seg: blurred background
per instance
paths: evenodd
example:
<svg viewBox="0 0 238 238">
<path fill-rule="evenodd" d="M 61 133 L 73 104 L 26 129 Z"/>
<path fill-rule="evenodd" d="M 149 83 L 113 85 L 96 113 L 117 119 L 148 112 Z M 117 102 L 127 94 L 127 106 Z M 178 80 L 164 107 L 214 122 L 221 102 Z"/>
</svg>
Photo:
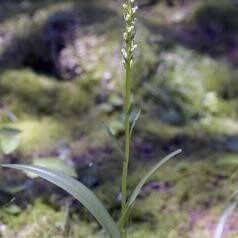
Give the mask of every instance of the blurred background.
<svg viewBox="0 0 238 238">
<path fill-rule="evenodd" d="M 216 225 L 233 192 L 237 190 L 238 166 L 238 24 L 238 0 L 137 0 L 139 6 L 137 36 L 138 48 L 133 76 L 133 103 L 143 111 L 136 127 L 132 145 L 133 151 L 130 166 L 129 189 L 133 189 L 143 173 L 165 155 L 179 148 L 183 149 L 182 155 L 167 164 L 146 184 L 141 193 L 132 215 L 129 231 L 131 238 L 179 238 L 209 238 L 213 236 Z M 0 155 L 0 163 L 23 163 L 41 165 L 61 170 L 74 176 L 96 192 L 114 217 L 118 216 L 120 209 L 120 187 L 121 159 L 100 122 L 103 122 L 109 126 L 119 141 L 123 142 L 123 94 L 123 76 L 120 50 L 122 46 L 123 21 L 120 0 L 0 0 L 0 125 L 21 129 L 19 148 L 10 155 Z M 38 178 L 13 171 L 0 169 L 0 238 L 40 238 L 44 237 L 57 238 L 68 237 L 72 238 L 105 237 L 95 221 L 81 205 L 54 186 Z M 228 221 L 225 229 L 224 238 L 238 237 L 238 213 L 234 212 Z"/>
</svg>

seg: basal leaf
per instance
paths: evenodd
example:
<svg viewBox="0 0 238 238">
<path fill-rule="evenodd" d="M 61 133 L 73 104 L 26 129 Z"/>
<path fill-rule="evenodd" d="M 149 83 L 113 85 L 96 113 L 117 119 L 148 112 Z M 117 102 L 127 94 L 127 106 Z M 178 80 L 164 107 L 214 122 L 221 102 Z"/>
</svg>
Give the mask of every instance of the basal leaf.
<svg viewBox="0 0 238 238">
<path fill-rule="evenodd" d="M 142 188 L 149 178 L 163 165 L 169 160 L 175 156 L 182 152 L 182 150 L 180 149 L 178 150 L 177 150 L 168 155 L 157 163 L 140 181 L 132 193 L 127 203 L 127 206 L 124 212 L 121 216 L 119 223 L 119 225 L 123 225 L 124 222 L 126 222 L 132 208 L 134 203 L 140 192 Z"/>
<path fill-rule="evenodd" d="M 111 238 L 120 238 L 120 233 L 117 226 L 114 221 L 105 208 L 95 195 L 93 194 L 94 193 L 81 183 L 73 178 L 60 172 L 55 171 L 38 166 L 18 165 L 2 165 L 3 167 L 15 169 L 27 172 L 31 172 L 36 174 L 42 178 L 58 186 L 67 192 L 75 198 L 84 205 L 103 227 L 107 231 Z"/>
<path fill-rule="evenodd" d="M 163 159 L 156 164 L 140 181 L 132 193 L 132 194 L 128 202 L 128 206 L 130 207 L 133 204 L 140 192 L 140 191 L 149 178 L 164 164 L 169 160 L 175 156 L 182 152 L 182 150 L 180 149 L 168 155 Z"/>
</svg>

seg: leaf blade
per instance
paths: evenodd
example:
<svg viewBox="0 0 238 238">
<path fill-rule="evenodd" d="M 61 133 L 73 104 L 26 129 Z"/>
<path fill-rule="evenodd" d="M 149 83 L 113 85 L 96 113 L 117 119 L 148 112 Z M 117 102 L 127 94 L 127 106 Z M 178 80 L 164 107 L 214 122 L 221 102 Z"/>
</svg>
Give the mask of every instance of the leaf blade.
<svg viewBox="0 0 238 238">
<path fill-rule="evenodd" d="M 140 181 L 132 193 L 132 194 L 128 202 L 128 205 L 131 206 L 134 202 L 139 194 L 140 191 L 143 186 L 150 177 L 164 164 L 169 160 L 175 156 L 182 152 L 182 150 L 180 149 L 173 152 L 165 157 L 165 158 L 160 161 L 144 176 Z"/>
<path fill-rule="evenodd" d="M 2 167 L 10 168 L 28 172 L 31 172 L 36 174 L 42 178 L 52 183 L 61 188 L 67 192 L 83 204 L 109 234 L 111 238 L 120 238 L 120 234 L 117 226 L 112 218 L 102 204 L 94 194 L 84 185 L 78 181 L 69 176 L 56 171 L 55 171 L 38 166 L 19 165 L 15 164 L 9 165 L 2 165 Z"/>
<path fill-rule="evenodd" d="M 171 153 L 158 162 L 146 175 L 144 175 L 136 187 L 133 191 L 127 203 L 127 206 L 119 221 L 119 225 L 122 226 L 123 226 L 127 219 L 134 203 L 140 192 L 142 188 L 148 179 L 164 164 L 175 156 L 181 153 L 183 151 L 180 149 Z"/>
</svg>

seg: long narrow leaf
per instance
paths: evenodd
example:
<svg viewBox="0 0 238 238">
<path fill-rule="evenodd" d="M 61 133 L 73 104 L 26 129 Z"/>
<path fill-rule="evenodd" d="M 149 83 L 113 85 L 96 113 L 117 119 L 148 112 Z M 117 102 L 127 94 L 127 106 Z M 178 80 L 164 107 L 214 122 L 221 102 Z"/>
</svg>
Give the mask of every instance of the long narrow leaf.
<svg viewBox="0 0 238 238">
<path fill-rule="evenodd" d="M 121 216 L 119 223 L 119 225 L 123 225 L 122 223 L 126 222 L 127 219 L 135 201 L 139 194 L 142 188 L 149 178 L 163 165 L 169 160 L 175 156 L 181 153 L 183 151 L 180 149 L 178 150 L 177 150 L 168 155 L 157 163 L 140 181 L 132 193 L 127 203 L 127 206 L 124 212 Z"/>
<path fill-rule="evenodd" d="M 164 164 L 169 160 L 175 156 L 182 152 L 182 150 L 180 149 L 170 154 L 160 161 L 144 176 L 140 181 L 132 193 L 132 194 L 128 202 L 128 206 L 130 207 L 134 202 L 139 194 L 142 188 L 148 179 Z"/>
<path fill-rule="evenodd" d="M 94 194 L 88 188 L 78 181 L 69 176 L 62 173 L 58 172 L 38 166 L 19 165 L 13 164 L 15 165 L 1 165 L 4 167 L 15 169 L 23 171 L 35 173 L 42 178 L 58 186 L 67 192 L 83 204 L 89 211 L 97 220 L 109 234 L 111 238 L 120 238 L 120 234 L 117 226 L 114 221 L 109 214 L 102 204 Z"/>
<path fill-rule="evenodd" d="M 102 123 L 103 126 L 112 140 L 116 148 L 121 156 L 124 157 L 123 151 L 122 150 L 117 140 L 117 139 L 113 134 L 110 128 L 104 123 Z"/>
<path fill-rule="evenodd" d="M 229 204 L 231 205 L 227 207 L 224 212 L 222 216 L 220 217 L 219 222 L 217 226 L 215 231 L 214 238 L 221 238 L 224 230 L 225 225 L 229 217 L 233 212 L 236 208 L 237 206 L 237 202 L 233 202 L 235 203 Z"/>
</svg>

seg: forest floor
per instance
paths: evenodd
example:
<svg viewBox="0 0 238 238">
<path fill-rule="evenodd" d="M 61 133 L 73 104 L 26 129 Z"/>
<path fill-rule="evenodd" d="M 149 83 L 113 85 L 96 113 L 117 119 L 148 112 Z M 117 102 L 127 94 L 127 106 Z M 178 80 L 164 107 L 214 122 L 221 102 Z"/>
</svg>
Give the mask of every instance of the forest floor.
<svg viewBox="0 0 238 238">
<path fill-rule="evenodd" d="M 182 155 L 165 165 L 144 187 L 134 209 L 129 228 L 130 238 L 164 238 L 210 238 L 222 213 L 229 203 L 231 195 L 237 190 L 238 164 L 238 89 L 236 81 L 238 76 L 236 68 L 238 56 L 238 13 L 237 5 L 231 1 L 188 1 L 179 1 L 173 6 L 167 6 L 164 0 L 150 6 L 141 6 L 138 17 L 138 53 L 133 82 L 134 106 L 142 108 L 142 115 L 137 124 L 132 146 L 132 157 L 130 168 L 129 190 L 132 190 L 141 176 L 157 161 L 167 154 L 179 148 L 183 149 Z M 117 217 L 120 209 L 119 198 L 120 158 L 100 122 L 107 123 L 119 140 L 123 141 L 123 108 L 121 59 L 120 52 L 121 44 L 121 13 L 119 5 L 116 1 L 103 0 L 95 2 L 83 1 L 48 0 L 40 1 L 11 1 L 0 2 L 0 102 L 1 124 L 13 126 L 21 130 L 20 146 L 14 154 L 0 157 L 0 161 L 6 163 L 37 163 L 72 171 L 77 174 L 78 179 L 95 191 L 113 215 Z M 0 170 L 0 237 L 6 238 L 79 237 L 104 237 L 105 235 L 91 216 L 76 202 L 60 190 L 42 180 L 8 170 Z M 224 237 L 235 238 L 238 233 L 237 219 L 238 213 L 234 212 L 228 221 L 225 230 Z M 56 159 L 62 163 L 55 163 Z"/>
</svg>

